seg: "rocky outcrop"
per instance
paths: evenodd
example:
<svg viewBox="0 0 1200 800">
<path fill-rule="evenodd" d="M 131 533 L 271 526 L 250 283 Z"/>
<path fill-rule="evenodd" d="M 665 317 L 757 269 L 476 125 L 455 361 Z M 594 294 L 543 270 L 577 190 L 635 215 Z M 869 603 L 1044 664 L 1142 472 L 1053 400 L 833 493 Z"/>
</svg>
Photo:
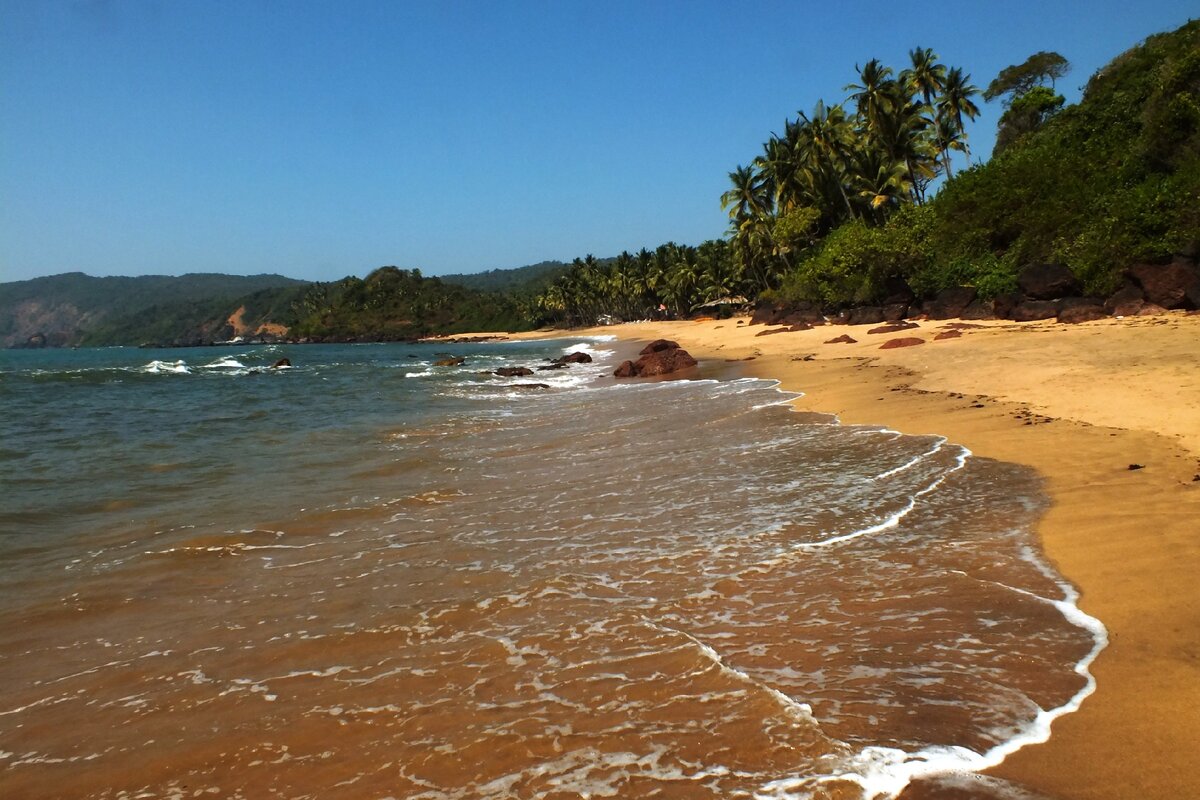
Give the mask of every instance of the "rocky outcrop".
<svg viewBox="0 0 1200 800">
<path fill-rule="evenodd" d="M 1133 284 L 1129 283 L 1109 297 L 1104 303 L 1104 307 L 1107 312 L 1115 316 L 1134 316 L 1139 312 L 1145 303 L 1145 299 L 1141 288 Z"/>
<path fill-rule="evenodd" d="M 494 371 L 494 374 L 501 377 L 522 377 L 529 376 L 534 374 L 533 370 L 525 367 L 503 367 Z"/>
<path fill-rule="evenodd" d="M 763 301 L 756 306 L 750 321 L 751 325 L 759 324 L 774 325 L 824 324 L 825 318 L 819 306 L 810 302 L 801 302 L 789 304 Z"/>
<path fill-rule="evenodd" d="M 1019 322 L 1024 322 L 1055 318 L 1060 311 L 1061 303 L 1057 301 L 1047 300 L 1024 300 L 1013 309 L 1009 318 Z"/>
<path fill-rule="evenodd" d="M 559 357 L 553 361 L 557 364 L 574 364 L 591 363 L 593 359 L 587 352 L 578 351 Z"/>
<path fill-rule="evenodd" d="M 277 369 L 280 368 L 291 367 L 292 364 L 289 358 L 283 357 L 276 361 L 271 367 Z"/>
<path fill-rule="evenodd" d="M 954 287 L 941 290 L 933 300 L 926 304 L 925 310 L 927 315 L 930 319 L 946 319 L 959 318 L 967 307 L 976 297 L 976 291 L 974 287 Z"/>
<path fill-rule="evenodd" d="M 1064 299 L 1056 320 L 1061 323 L 1074 324 L 1106 318 L 1109 314 L 1104 307 L 1103 301 L 1098 298 L 1078 297 Z"/>
<path fill-rule="evenodd" d="M 459 366 L 465 363 L 465 357 L 449 356 L 433 362 L 433 366 L 438 367 L 442 367 Z"/>
<path fill-rule="evenodd" d="M 1169 309 L 1195 305 L 1193 298 L 1200 293 L 1200 273 L 1194 264 L 1182 259 L 1178 259 L 1166 265 L 1142 264 L 1135 265 L 1128 270 L 1129 274 L 1142 289 L 1146 300 L 1150 303 Z"/>
<path fill-rule="evenodd" d="M 857 340 L 847 334 L 843 334 L 839 336 L 825 341 L 825 344 L 845 343 L 850 344 L 857 343 Z"/>
<path fill-rule="evenodd" d="M 1072 295 L 1078 292 L 1080 287 L 1076 276 L 1065 266 L 1053 263 L 1030 265 L 1022 269 L 1018 276 L 1018 285 L 1025 296 L 1032 300 L 1052 300 Z"/>
<path fill-rule="evenodd" d="M 619 378 L 638 377 L 648 377 L 665 375 L 696 366 L 697 362 L 687 351 L 680 348 L 677 343 L 669 340 L 657 340 L 644 347 L 637 361 L 625 361 L 614 371 L 614 376 Z"/>
<path fill-rule="evenodd" d="M 850 310 L 848 324 L 853 325 L 863 325 L 867 324 L 876 325 L 885 322 L 883 308 L 875 306 L 861 306 Z"/>
</svg>

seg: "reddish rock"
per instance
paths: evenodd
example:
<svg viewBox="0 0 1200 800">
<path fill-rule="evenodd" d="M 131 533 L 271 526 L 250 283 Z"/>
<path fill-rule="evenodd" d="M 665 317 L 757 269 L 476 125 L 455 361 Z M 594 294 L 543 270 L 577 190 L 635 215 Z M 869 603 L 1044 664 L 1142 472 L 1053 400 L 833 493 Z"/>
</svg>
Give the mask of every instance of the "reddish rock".
<svg viewBox="0 0 1200 800">
<path fill-rule="evenodd" d="M 1018 277 L 1018 285 L 1027 298 L 1034 300 L 1049 300 L 1072 295 L 1078 291 L 1079 285 L 1075 275 L 1065 266 L 1058 264 L 1050 264 L 1030 265 L 1021 270 Z"/>
<path fill-rule="evenodd" d="M 1168 309 L 1182 307 L 1189 303 L 1188 294 L 1200 284 L 1200 274 L 1194 266 L 1182 260 L 1163 265 L 1141 264 L 1131 267 L 1128 271 L 1130 275 L 1141 287 L 1148 302 Z"/>
<path fill-rule="evenodd" d="M 1013 292 L 999 295 L 993 299 L 992 305 L 994 314 L 997 318 L 1004 319 L 1011 319 L 1013 310 L 1019 305 L 1022 299 L 1020 294 Z"/>
<path fill-rule="evenodd" d="M 844 334 L 829 340 L 825 340 L 825 344 L 845 343 L 850 344 L 857 343 L 857 340 L 846 334 Z"/>
<path fill-rule="evenodd" d="M 868 334 L 883 334 L 900 332 L 906 330 L 918 328 L 921 327 L 915 323 L 904 322 L 895 323 L 872 328 L 867 331 Z"/>
<path fill-rule="evenodd" d="M 653 341 L 641 350 L 639 355 L 645 355 L 656 352 L 679 348 L 679 344 L 671 340 L 659 339 Z"/>
<path fill-rule="evenodd" d="M 591 363 L 593 359 L 587 352 L 574 352 L 555 359 L 555 364 L 568 364 Z"/>
<path fill-rule="evenodd" d="M 934 340 L 941 340 L 954 339 L 962 337 L 962 331 L 958 329 L 950 329 L 952 330 L 943 331 L 937 334 L 934 338 Z"/>
<path fill-rule="evenodd" d="M 770 328 L 756 333 L 755 336 L 758 337 L 774 334 L 789 332 L 789 328 L 778 327 L 776 328 Z"/>
<path fill-rule="evenodd" d="M 898 338 L 889 340 L 879 347 L 879 349 L 894 349 L 919 345 L 924 344 L 925 340 L 920 338 L 912 337 L 906 337 L 904 338 Z"/>
<path fill-rule="evenodd" d="M 1026 300 L 1017 305 L 1010 314 L 1010 318 L 1019 322 L 1033 321 L 1054 318 L 1058 316 L 1061 304 L 1055 301 L 1037 300 Z"/>
<path fill-rule="evenodd" d="M 1159 305 L 1151 303 L 1145 303 L 1135 315 L 1140 317 L 1147 316 L 1153 316 L 1167 313 L 1167 309 Z"/>
<path fill-rule="evenodd" d="M 1107 318 L 1110 314 L 1105 310 L 1102 299 L 1091 297 L 1074 297 L 1064 299 L 1057 318 L 1060 323 L 1073 324 Z"/>
<path fill-rule="evenodd" d="M 1056 320 L 1061 323 L 1074 324 L 1108 318 L 1109 315 L 1101 305 L 1078 305 L 1061 310 Z"/>
<path fill-rule="evenodd" d="M 501 377 L 522 377 L 534 374 L 533 370 L 523 367 L 503 367 L 495 370 L 494 374 Z"/>
<path fill-rule="evenodd" d="M 613 374 L 617 378 L 659 376 L 696 366 L 697 361 L 675 343 L 667 340 L 657 340 L 643 350 L 641 356 L 636 362 L 624 361 Z"/>
<path fill-rule="evenodd" d="M 1140 311 L 1145 301 L 1141 288 L 1133 284 L 1128 284 L 1107 299 L 1104 304 L 1105 309 L 1114 316 L 1134 316 Z"/>
</svg>

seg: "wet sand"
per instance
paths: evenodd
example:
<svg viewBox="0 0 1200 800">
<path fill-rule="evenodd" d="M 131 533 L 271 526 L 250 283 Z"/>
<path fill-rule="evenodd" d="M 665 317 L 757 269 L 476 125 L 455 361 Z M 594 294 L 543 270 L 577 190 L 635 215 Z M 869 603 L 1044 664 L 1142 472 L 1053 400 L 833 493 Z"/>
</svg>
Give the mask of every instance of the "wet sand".
<svg viewBox="0 0 1200 800">
<path fill-rule="evenodd" d="M 934 340 L 954 323 L 923 321 L 916 330 L 868 335 L 869 326 L 831 326 L 759 336 L 766 329 L 736 320 L 628 324 L 589 331 L 640 340 L 663 337 L 676 340 L 699 358 L 736 361 L 751 375 L 779 379 L 785 389 L 804 392 L 796 408 L 837 414 L 844 423 L 882 424 L 910 434 L 938 433 L 968 447 L 978 455 L 1032 466 L 1045 477 L 1053 505 L 1038 528 L 1048 557 L 1082 592 L 1081 608 L 1106 623 L 1111 641 L 1091 669 L 1099 687 L 1078 712 L 1055 721 L 1049 742 L 1023 748 L 991 772 L 995 780 L 969 782 L 967 790 L 911 785 L 904 798 L 1004 796 L 987 785 L 1016 785 L 1035 798 L 1200 798 L 1200 774 L 1195 757 L 1200 741 L 1200 484 L 1200 316 L 1176 312 L 1161 316 L 1080 324 L 987 322 L 961 328 L 961 338 Z M 903 337 L 921 338 L 920 346 L 880 350 L 885 340 Z M 824 343 L 846 333 L 858 343 Z"/>
</svg>

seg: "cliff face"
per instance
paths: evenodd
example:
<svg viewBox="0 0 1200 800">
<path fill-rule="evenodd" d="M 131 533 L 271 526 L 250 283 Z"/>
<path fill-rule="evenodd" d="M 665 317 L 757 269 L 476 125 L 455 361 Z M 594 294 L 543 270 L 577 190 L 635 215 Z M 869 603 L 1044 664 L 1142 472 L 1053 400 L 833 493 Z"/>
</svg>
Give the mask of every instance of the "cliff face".
<svg viewBox="0 0 1200 800">
<path fill-rule="evenodd" d="M 0 346 L 7 348 L 16 347 L 51 347 L 68 346 L 78 341 L 84 328 L 94 319 L 95 315 L 86 313 L 71 303 L 56 303 L 33 299 L 26 299 L 16 304 L 9 313 L 11 317 L 4 321 L 4 332 L 0 337 Z"/>
</svg>

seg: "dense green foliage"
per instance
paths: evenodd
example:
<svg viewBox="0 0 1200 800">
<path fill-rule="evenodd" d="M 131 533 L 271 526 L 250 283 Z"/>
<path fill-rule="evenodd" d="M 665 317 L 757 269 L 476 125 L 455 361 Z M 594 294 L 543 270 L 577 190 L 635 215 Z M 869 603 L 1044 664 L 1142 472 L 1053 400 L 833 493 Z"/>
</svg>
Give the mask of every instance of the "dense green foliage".
<svg viewBox="0 0 1200 800">
<path fill-rule="evenodd" d="M 312 284 L 297 300 L 294 309 L 297 319 L 291 330 L 292 336 L 310 339 L 379 341 L 400 340 L 428 335 L 476 331 L 519 330 L 529 326 L 515 301 L 503 295 L 480 292 L 445 283 L 437 278 L 425 278 L 416 270 L 405 270 L 389 266 L 376 269 L 364 279 L 348 277 L 336 282 Z"/>
<path fill-rule="evenodd" d="M 569 265 L 563 262 L 550 260 L 522 267 L 507 269 L 495 269 L 469 274 L 450 274 L 439 276 L 444 283 L 452 284 L 479 291 L 513 293 L 534 293 L 544 290 L 556 279 L 568 271 Z"/>
<path fill-rule="evenodd" d="M 33 332 L 48 335 L 54 344 L 135 344 L 156 338 L 150 330 L 170 335 L 168 341 L 180 337 L 215 315 L 223 321 L 237 306 L 236 300 L 250 294 L 283 292 L 306 283 L 277 275 L 238 276 L 217 274 L 190 274 L 181 276 L 95 277 L 76 272 L 0 284 L 0 340 L 7 344 L 20 344 Z"/>
<path fill-rule="evenodd" d="M 1123 270 L 1135 262 L 1166 258 L 1200 239 L 1200 22 L 1193 22 L 1174 32 L 1158 35 L 1119 57 L 1090 80 L 1081 103 L 1041 117 L 1031 130 L 1021 132 L 987 163 L 953 176 L 927 205 L 894 215 L 881 227 L 864 220 L 836 230 L 796 264 L 778 293 L 784 299 L 810 299 L 836 305 L 880 299 L 887 275 L 905 277 L 916 291 L 927 295 L 955 284 L 975 285 L 985 297 L 1014 289 L 1018 271 L 1026 264 L 1053 261 L 1073 269 L 1089 293 L 1104 294 L 1119 285 Z M 1023 97 L 1036 109 L 1059 103 L 1051 89 L 1033 84 L 1021 95 L 1014 96 L 1009 111 L 1019 107 Z"/>
</svg>

